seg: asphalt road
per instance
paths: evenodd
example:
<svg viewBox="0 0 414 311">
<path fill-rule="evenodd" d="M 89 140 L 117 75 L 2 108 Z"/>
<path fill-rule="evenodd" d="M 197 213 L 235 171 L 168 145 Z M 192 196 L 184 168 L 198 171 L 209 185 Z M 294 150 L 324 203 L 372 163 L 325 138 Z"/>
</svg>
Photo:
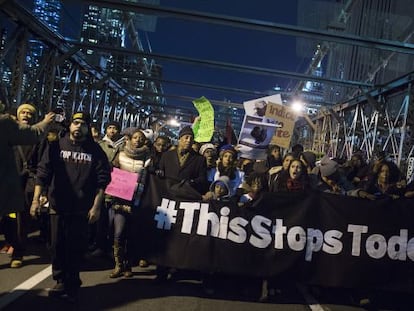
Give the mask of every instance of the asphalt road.
<svg viewBox="0 0 414 311">
<path fill-rule="evenodd" d="M 48 297 L 46 289 L 54 285 L 51 275 L 48 252 L 44 244 L 36 241 L 36 236 L 29 240 L 24 266 L 18 269 L 9 268 L 10 257 L 6 254 L 0 254 L 0 310 L 24 310 L 35 308 L 35 310 L 140 310 L 152 311 L 159 310 L 190 310 L 201 311 L 205 310 L 248 311 L 268 311 L 298 311 L 303 310 L 324 311 L 377 310 L 414 310 L 412 295 L 396 293 L 370 293 L 358 295 L 349 290 L 341 289 L 313 288 L 297 284 L 280 284 L 277 291 L 264 302 L 258 301 L 261 291 L 261 281 L 222 276 L 215 279 L 214 292 L 207 292 L 199 274 L 195 273 L 175 273 L 173 279 L 162 283 L 154 281 L 154 266 L 143 268 L 133 267 L 134 277 L 129 279 L 121 278 L 112 280 L 108 276 L 112 267 L 111 258 L 87 258 L 81 276 L 83 282 L 78 303 L 74 304 L 62 299 Z M 370 304 L 360 305 L 359 299 L 370 296 Z M 4 237 L 0 235 L 0 245 Z"/>
</svg>

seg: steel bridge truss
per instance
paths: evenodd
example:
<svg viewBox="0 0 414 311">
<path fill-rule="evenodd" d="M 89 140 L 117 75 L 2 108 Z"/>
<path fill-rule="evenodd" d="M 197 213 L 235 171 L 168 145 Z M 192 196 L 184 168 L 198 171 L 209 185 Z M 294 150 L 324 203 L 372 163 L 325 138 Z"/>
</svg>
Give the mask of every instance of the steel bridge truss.
<svg viewBox="0 0 414 311">
<path fill-rule="evenodd" d="M 16 3 L 12 2 L 3 3 L 1 8 L 16 24 L 14 31 L 5 38 L 3 46 L 0 46 L 0 62 L 4 71 L 0 73 L 2 77 L 1 87 L 2 99 L 8 107 L 15 107 L 22 102 L 30 102 L 37 106 L 40 114 L 57 107 L 63 108 L 67 115 L 79 110 L 88 111 L 91 115 L 92 119 L 100 121 L 102 128 L 107 121 L 115 120 L 121 123 L 124 127 L 133 126 L 147 127 L 154 119 L 156 115 L 149 115 L 148 110 L 141 104 L 143 100 L 157 104 L 150 108 L 155 111 L 161 110 L 163 98 L 156 95 L 160 91 L 153 81 L 143 83 L 142 93 L 149 91 L 152 95 L 132 95 L 117 81 L 111 77 L 106 72 L 97 69 L 88 63 L 79 48 L 71 45 L 62 37 L 34 18 L 32 14 Z M 155 65 L 153 61 L 137 57 L 137 61 L 142 67 L 144 75 L 151 78 Z M 27 59 L 33 56 L 32 50 L 41 50 L 41 56 L 35 65 Z M 135 32 L 133 36 L 134 48 L 142 51 L 138 36 Z M 125 22 L 129 31 L 135 31 L 131 22 L 131 16 L 126 16 Z"/>
<path fill-rule="evenodd" d="M 317 77 L 268 70 L 232 64 L 161 55 L 145 52 L 132 22 L 130 13 L 125 13 L 124 21 L 134 48 L 124 50 L 112 48 L 110 52 L 115 57 L 132 56 L 142 67 L 142 75 L 138 78 L 142 83 L 142 91 L 134 92 L 123 87 L 122 80 L 129 77 L 118 77 L 124 73 L 113 73 L 98 69 L 87 62 L 81 49 L 89 48 L 86 44 L 70 43 L 37 19 L 29 12 L 13 1 L 0 1 L 0 9 L 16 26 L 13 32 L 7 35 L 0 45 L 0 64 L 7 64 L 1 68 L 10 68 L 7 72 L 1 72 L 0 95 L 8 107 L 15 106 L 24 101 L 29 101 L 38 106 L 40 113 L 60 106 L 68 113 L 80 110 L 89 111 L 93 119 L 99 120 L 103 126 L 109 120 L 119 121 L 123 127 L 132 126 L 147 127 L 173 106 L 164 106 L 163 98 L 169 96 L 162 93 L 160 79 L 152 73 L 158 70 L 153 58 L 245 71 L 254 71 L 262 74 L 283 75 L 316 82 Z M 412 176 L 414 161 L 413 152 L 414 140 L 412 130 L 414 121 L 412 103 L 412 90 L 413 74 L 409 74 L 339 105 L 323 109 L 314 117 L 304 117 L 298 122 L 296 140 L 315 152 L 348 159 L 357 151 L 363 152 L 368 161 L 379 150 L 386 151 L 393 160 L 407 173 L 407 177 Z M 348 44 L 357 43 L 361 46 L 368 47 L 374 46 L 395 52 L 413 54 L 414 50 L 412 45 L 385 41 L 370 41 L 359 37 L 320 32 L 316 33 L 293 27 L 287 28 L 277 24 L 266 25 L 259 22 L 164 8 L 128 2 L 107 0 L 98 2 L 132 11 L 166 14 L 180 17 L 245 28 L 297 35 L 301 35 Z M 27 59 L 28 52 L 35 48 L 42 50 L 42 55 L 35 67 L 29 67 Z M 341 81 L 356 87 L 369 89 L 374 85 L 347 81 Z M 238 107 L 232 103 L 221 103 L 227 107 Z M 331 80 L 322 82 L 340 83 L 337 81 Z M 182 96 L 188 102 L 192 99 Z"/>
<path fill-rule="evenodd" d="M 408 180 L 413 175 L 414 155 L 414 135 L 413 131 L 414 125 L 412 95 L 412 76 L 407 80 L 397 81 L 392 84 L 399 84 L 399 87 L 392 88 L 385 86 L 386 91 L 373 97 L 369 94 L 365 94 L 365 99 L 355 103 L 346 103 L 331 109 L 323 109 L 312 121 L 312 125 L 303 121 L 299 127 L 298 141 L 302 143 L 317 154 L 327 154 L 332 157 L 350 159 L 355 152 L 362 152 L 366 159 L 370 160 L 377 151 L 385 151 L 388 155 L 407 175 Z M 304 131 L 308 137 L 305 140 Z"/>
</svg>

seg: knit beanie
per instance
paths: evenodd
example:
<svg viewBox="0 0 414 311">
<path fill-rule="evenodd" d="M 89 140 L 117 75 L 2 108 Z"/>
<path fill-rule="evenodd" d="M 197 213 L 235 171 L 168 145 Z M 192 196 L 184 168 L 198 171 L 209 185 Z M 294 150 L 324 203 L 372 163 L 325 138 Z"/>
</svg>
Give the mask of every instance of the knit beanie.
<svg viewBox="0 0 414 311">
<path fill-rule="evenodd" d="M 325 156 L 321 159 L 320 164 L 320 172 L 322 177 L 327 177 L 335 173 L 337 170 L 339 166 L 339 164 L 335 161 L 331 159 L 327 156 Z"/>
<path fill-rule="evenodd" d="M 316 158 L 316 154 L 314 152 L 310 151 L 304 151 L 302 154 L 303 157 L 307 164 L 312 168 L 315 166 Z"/>
<path fill-rule="evenodd" d="M 139 131 L 143 133 L 145 136 L 145 134 L 142 129 L 141 129 L 138 127 L 128 127 L 123 130 L 122 129 L 121 135 L 125 135 L 131 137 L 133 136 L 133 134 Z"/>
<path fill-rule="evenodd" d="M 202 155 L 203 155 L 206 150 L 209 149 L 214 149 L 212 150 L 216 151 L 216 147 L 211 143 L 206 143 L 202 145 L 199 150 L 199 154 Z"/>
<path fill-rule="evenodd" d="M 229 144 L 225 145 L 220 148 L 219 156 L 222 157 L 225 153 L 229 152 L 233 154 L 233 156 L 236 156 L 237 154 L 237 152 L 233 145 Z"/>
<path fill-rule="evenodd" d="M 24 103 L 20 105 L 19 106 L 17 109 L 17 116 L 19 115 L 21 111 L 25 109 L 30 111 L 33 115 L 34 114 L 36 113 L 36 109 L 32 104 L 26 103 Z"/>
<path fill-rule="evenodd" d="M 194 133 L 191 127 L 190 126 L 186 126 L 182 128 L 179 133 L 179 138 L 180 138 L 185 135 L 190 135 L 194 137 Z"/>
<path fill-rule="evenodd" d="M 120 123 L 116 121 L 110 121 L 106 123 L 105 126 L 105 133 L 107 129 L 110 126 L 115 126 L 119 132 L 121 129 Z"/>
</svg>

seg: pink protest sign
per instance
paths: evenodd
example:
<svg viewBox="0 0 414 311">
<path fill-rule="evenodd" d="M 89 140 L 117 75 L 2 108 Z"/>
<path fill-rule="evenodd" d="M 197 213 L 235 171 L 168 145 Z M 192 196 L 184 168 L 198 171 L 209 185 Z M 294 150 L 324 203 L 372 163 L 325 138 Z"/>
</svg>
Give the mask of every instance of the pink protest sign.
<svg viewBox="0 0 414 311">
<path fill-rule="evenodd" d="M 111 180 L 110 184 L 106 187 L 105 193 L 109 195 L 127 200 L 132 200 L 136 186 L 138 178 L 138 173 L 133 173 L 116 168 L 113 168 L 111 175 Z"/>
</svg>

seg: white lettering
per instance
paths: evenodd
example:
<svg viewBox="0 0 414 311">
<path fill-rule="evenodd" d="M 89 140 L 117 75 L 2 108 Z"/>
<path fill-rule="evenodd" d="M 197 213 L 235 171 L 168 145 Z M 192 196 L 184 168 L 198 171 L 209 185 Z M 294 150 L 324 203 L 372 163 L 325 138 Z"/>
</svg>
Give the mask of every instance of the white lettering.
<svg viewBox="0 0 414 311">
<path fill-rule="evenodd" d="M 307 230 L 307 242 L 305 258 L 306 261 L 311 261 L 312 259 L 313 252 L 318 252 L 321 250 L 323 242 L 323 235 L 321 231 L 317 229 L 309 228 Z"/>
<path fill-rule="evenodd" d="M 405 261 L 407 256 L 407 246 L 408 234 L 408 230 L 404 229 L 402 229 L 399 236 L 393 236 L 389 239 L 388 244 L 387 252 L 389 257 L 394 260 L 398 260 Z"/>
<path fill-rule="evenodd" d="M 324 242 L 322 248 L 323 251 L 329 254 L 339 254 L 343 249 L 343 245 L 341 241 L 340 240 L 343 235 L 343 233 L 337 230 L 328 230 L 324 235 Z"/>
<path fill-rule="evenodd" d="M 306 242 L 306 233 L 304 229 L 303 228 L 299 226 L 295 226 L 288 230 L 287 237 L 288 246 L 293 250 L 297 251 L 301 251 L 305 248 Z"/>
<path fill-rule="evenodd" d="M 210 236 L 217 237 L 218 237 L 219 231 L 219 219 L 217 215 L 213 212 L 209 212 L 209 204 L 207 203 L 202 203 L 201 206 L 200 210 L 199 221 L 197 229 L 197 234 L 206 236 L 208 231 L 209 224 L 211 225 Z"/>
<path fill-rule="evenodd" d="M 224 239 L 226 239 L 228 230 L 229 219 L 228 215 L 230 214 L 230 208 L 226 207 L 222 207 L 220 211 L 221 216 L 220 219 L 219 238 Z"/>
<path fill-rule="evenodd" d="M 230 221 L 229 226 L 228 239 L 236 243 L 243 243 L 246 241 L 247 237 L 246 231 L 244 228 L 249 222 L 245 219 L 241 217 L 235 217 Z"/>
<path fill-rule="evenodd" d="M 270 234 L 270 231 L 263 226 L 261 225 L 266 224 L 270 229 L 272 221 L 269 219 L 259 215 L 257 215 L 252 219 L 251 223 L 253 231 L 258 235 L 258 237 L 251 235 L 249 240 L 250 244 L 256 247 L 261 248 L 265 248 L 270 245 L 271 241 L 272 243 L 272 238 Z"/>
<path fill-rule="evenodd" d="M 374 234 L 370 236 L 369 236 L 366 242 L 366 250 L 368 255 L 373 258 L 378 259 L 383 258 L 386 253 L 387 249 L 387 245 L 385 237 L 379 234 Z"/>
<path fill-rule="evenodd" d="M 200 203 L 196 202 L 181 202 L 179 208 L 184 210 L 184 213 L 182 226 L 181 231 L 182 233 L 191 234 L 194 217 L 194 211 L 200 209 Z"/>
<path fill-rule="evenodd" d="M 284 233 L 285 235 L 287 231 L 287 227 L 283 225 L 283 219 L 276 219 L 276 224 L 274 227 L 274 232 L 275 238 L 274 245 L 276 249 L 283 249 L 283 239 Z"/>
<path fill-rule="evenodd" d="M 352 256 L 360 256 L 361 246 L 361 234 L 363 233 L 367 233 L 368 231 L 368 227 L 366 226 L 349 224 L 348 227 L 348 232 L 349 232 L 353 233 L 352 244 Z"/>
</svg>

